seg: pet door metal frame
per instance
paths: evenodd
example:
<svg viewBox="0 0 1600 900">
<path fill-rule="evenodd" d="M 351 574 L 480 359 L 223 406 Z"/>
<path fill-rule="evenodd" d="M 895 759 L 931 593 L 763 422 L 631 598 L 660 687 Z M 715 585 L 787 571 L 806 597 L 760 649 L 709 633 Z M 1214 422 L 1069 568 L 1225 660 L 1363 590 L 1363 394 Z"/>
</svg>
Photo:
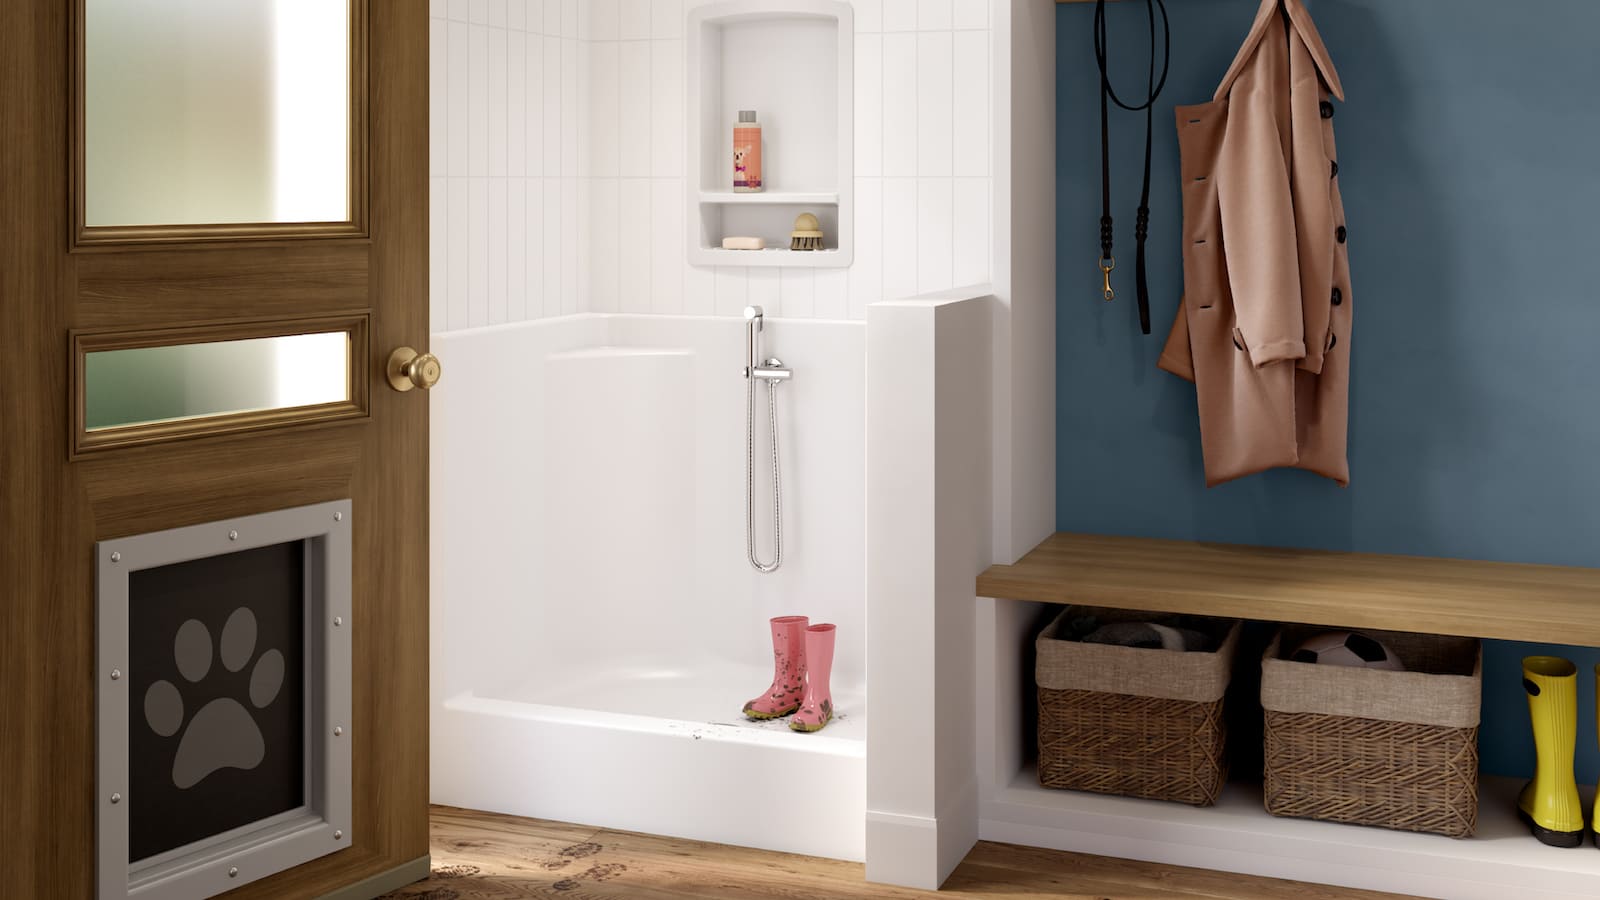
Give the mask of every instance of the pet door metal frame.
<svg viewBox="0 0 1600 900">
<path fill-rule="evenodd" d="M 352 845 L 352 605 L 351 501 L 343 500 L 106 541 L 96 544 L 97 574 L 97 900 L 202 900 L 341 850 Z M 305 545 L 305 805 L 131 864 L 129 854 L 129 788 L 129 741 L 132 701 L 129 696 L 129 573 L 296 541 Z"/>
</svg>

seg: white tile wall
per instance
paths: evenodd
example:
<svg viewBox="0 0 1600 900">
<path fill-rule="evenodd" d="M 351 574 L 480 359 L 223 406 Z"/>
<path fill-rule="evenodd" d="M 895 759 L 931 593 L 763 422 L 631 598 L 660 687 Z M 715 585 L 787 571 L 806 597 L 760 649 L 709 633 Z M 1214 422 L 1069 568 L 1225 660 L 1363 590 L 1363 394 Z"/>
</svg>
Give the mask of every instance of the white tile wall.
<svg viewBox="0 0 1600 900">
<path fill-rule="evenodd" d="M 431 0 L 431 289 L 434 331 L 450 331 L 587 311 L 736 315 L 751 301 L 783 316 L 860 320 L 870 302 L 989 280 L 991 271 L 992 81 L 989 25 L 991 0 L 856 0 L 856 255 L 850 270 L 698 268 L 686 264 L 684 226 L 684 22 L 686 8 L 709 0 Z"/>
</svg>

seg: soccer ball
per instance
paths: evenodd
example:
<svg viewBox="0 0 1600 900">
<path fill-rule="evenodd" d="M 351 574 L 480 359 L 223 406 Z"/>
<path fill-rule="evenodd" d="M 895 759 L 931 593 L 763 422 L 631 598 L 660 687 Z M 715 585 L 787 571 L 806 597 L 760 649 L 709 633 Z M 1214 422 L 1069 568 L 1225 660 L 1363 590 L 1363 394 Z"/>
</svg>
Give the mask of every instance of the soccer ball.
<svg viewBox="0 0 1600 900">
<path fill-rule="evenodd" d="M 1334 665 L 1396 671 L 1404 671 L 1405 667 L 1396 655 L 1380 642 L 1365 635 L 1344 631 L 1320 633 L 1304 641 L 1289 657 L 1294 662 Z"/>
</svg>

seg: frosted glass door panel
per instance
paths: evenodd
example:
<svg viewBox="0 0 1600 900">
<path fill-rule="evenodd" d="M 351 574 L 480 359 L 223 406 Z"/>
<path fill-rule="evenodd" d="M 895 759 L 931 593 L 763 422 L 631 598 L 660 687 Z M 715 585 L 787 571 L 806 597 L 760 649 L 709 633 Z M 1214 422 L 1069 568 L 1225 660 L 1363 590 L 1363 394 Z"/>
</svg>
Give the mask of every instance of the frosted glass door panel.
<svg viewBox="0 0 1600 900">
<path fill-rule="evenodd" d="M 84 0 L 84 224 L 90 227 L 344 222 L 350 219 L 350 7 L 340 0 Z"/>
<path fill-rule="evenodd" d="M 350 401 L 349 332 L 339 332 L 90 352 L 84 356 L 84 425 L 87 432 L 226 415 L 313 406 Z"/>
</svg>

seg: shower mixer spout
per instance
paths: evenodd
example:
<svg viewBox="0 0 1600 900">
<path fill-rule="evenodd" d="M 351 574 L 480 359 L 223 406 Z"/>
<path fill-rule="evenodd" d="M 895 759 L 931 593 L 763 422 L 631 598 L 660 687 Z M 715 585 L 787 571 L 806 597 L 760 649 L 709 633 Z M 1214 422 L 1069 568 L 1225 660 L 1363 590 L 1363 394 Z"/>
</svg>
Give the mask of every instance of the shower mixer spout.
<svg viewBox="0 0 1600 900">
<path fill-rule="evenodd" d="M 753 568 L 766 575 L 777 571 L 782 562 L 782 500 L 779 455 L 779 440 L 776 411 L 778 386 L 793 377 L 793 371 L 776 358 L 762 359 L 762 334 L 764 330 L 764 312 L 760 306 L 746 307 L 746 356 L 744 374 L 747 384 L 746 423 L 746 515 L 747 557 Z M 759 380 L 766 383 L 771 449 L 771 468 L 774 548 L 771 563 L 762 562 L 756 549 L 754 498 L 755 492 L 755 444 L 756 384 Z"/>
</svg>

